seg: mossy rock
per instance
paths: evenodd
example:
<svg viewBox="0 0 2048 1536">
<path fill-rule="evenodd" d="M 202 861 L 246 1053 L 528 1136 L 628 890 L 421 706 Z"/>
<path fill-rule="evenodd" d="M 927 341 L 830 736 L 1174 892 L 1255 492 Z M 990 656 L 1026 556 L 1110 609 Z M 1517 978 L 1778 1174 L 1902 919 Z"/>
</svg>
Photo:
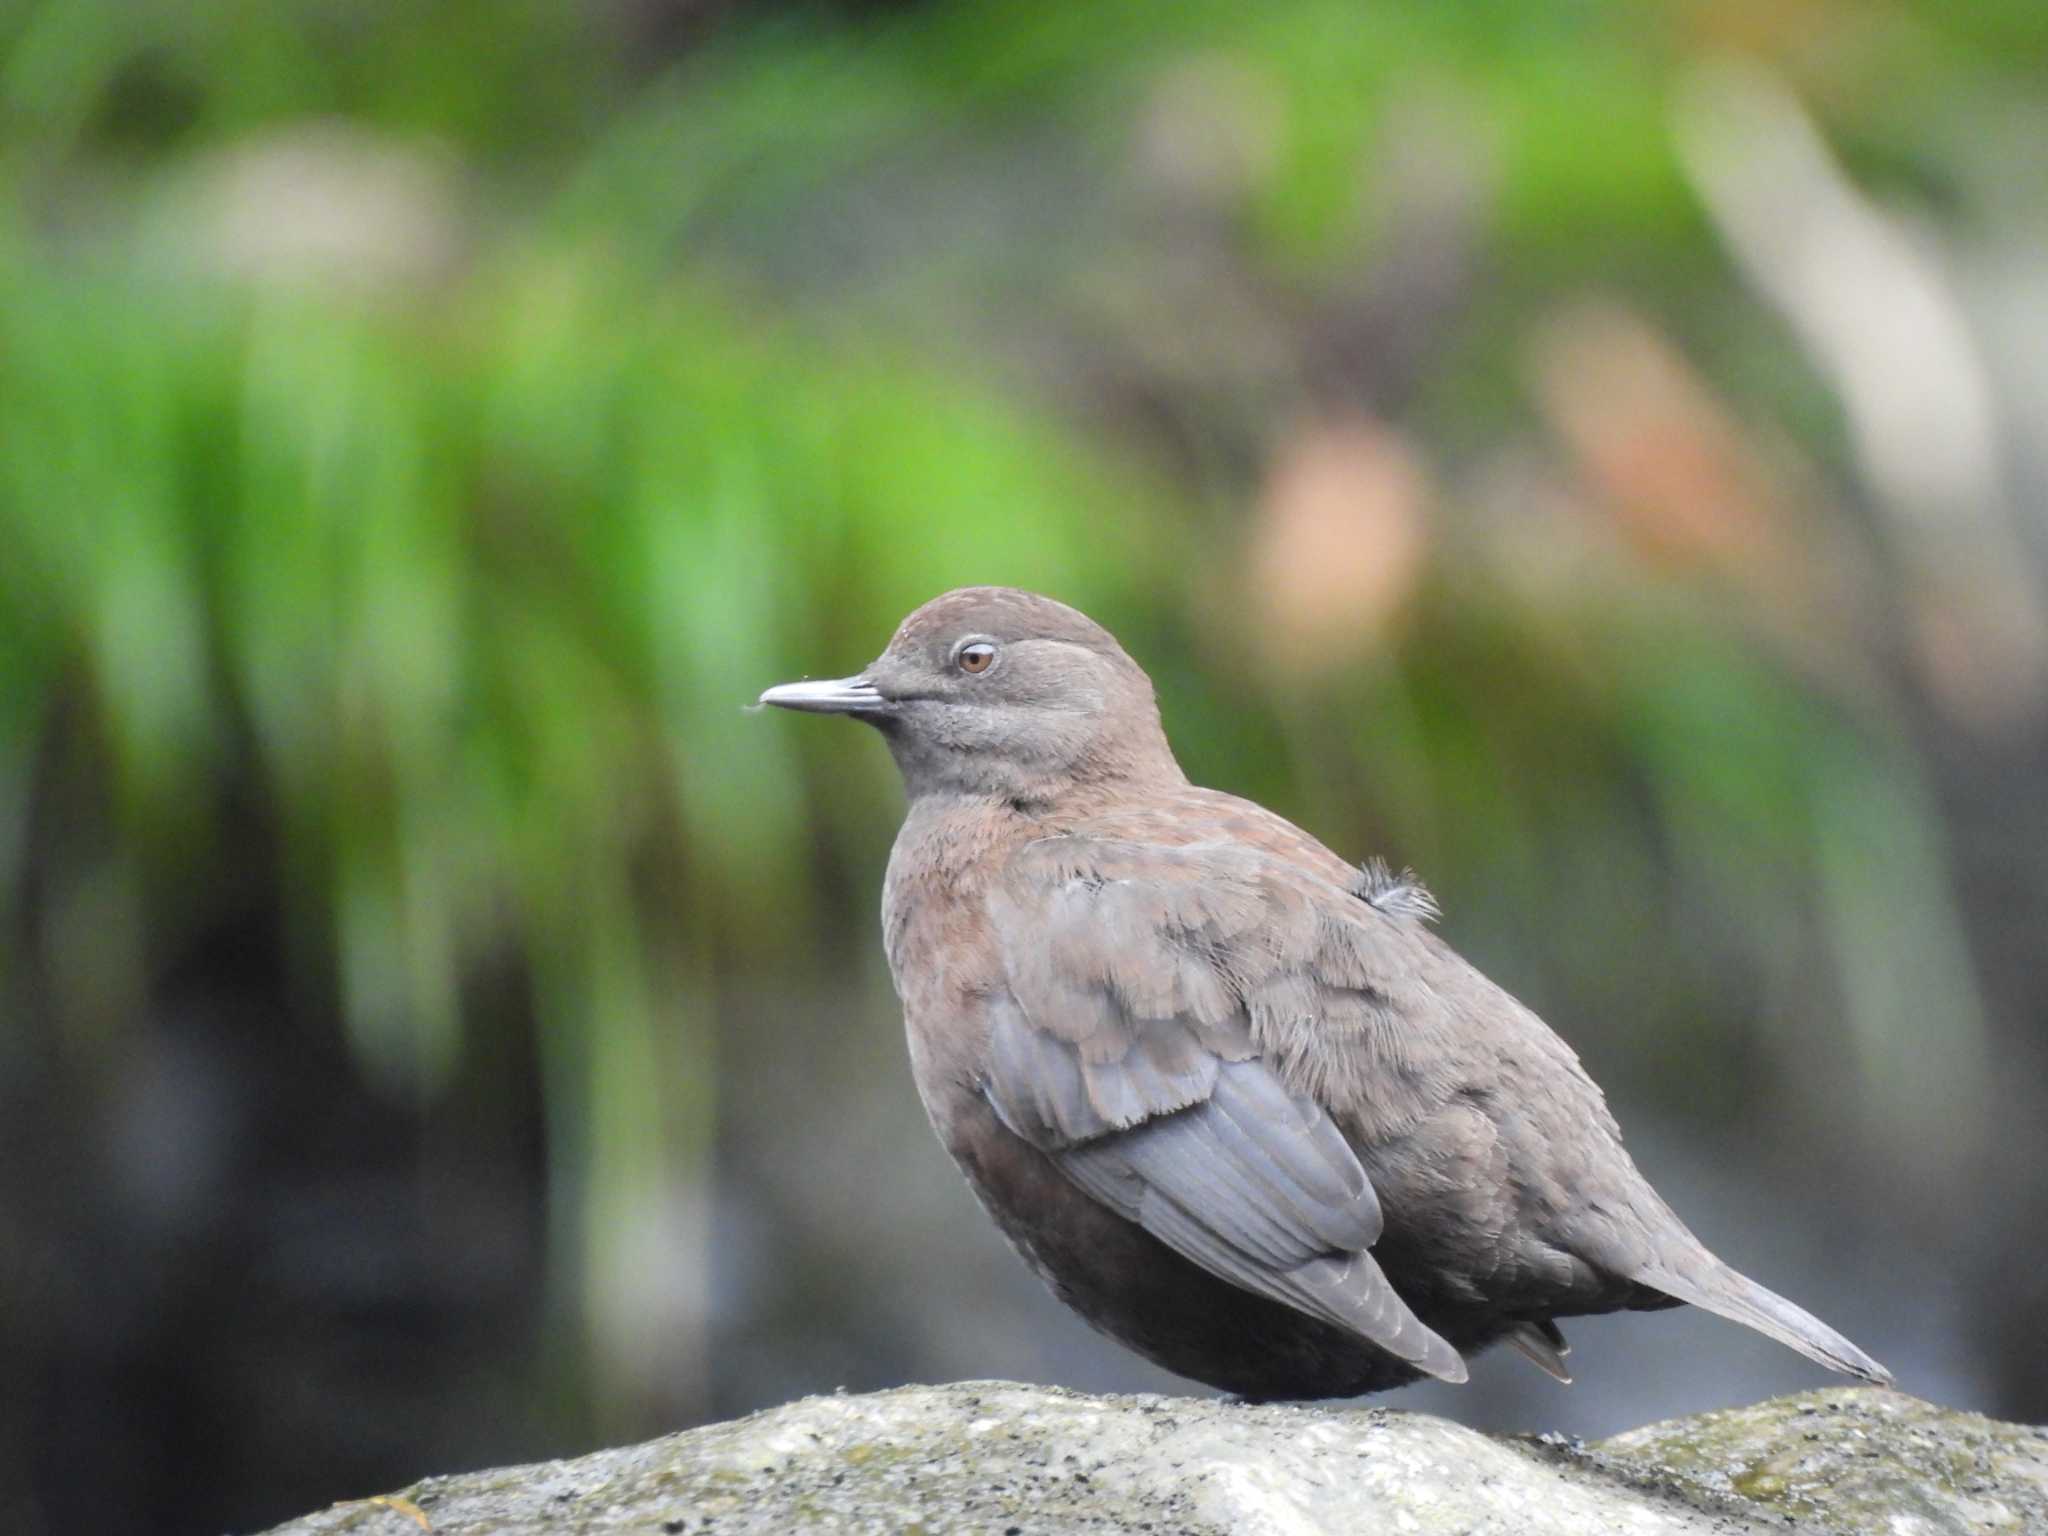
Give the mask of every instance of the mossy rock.
<svg viewBox="0 0 2048 1536">
<path fill-rule="evenodd" d="M 1944 1536 L 1954 1533 L 2048 1533 L 2048 1430 L 2005 1424 L 1875 1388 L 1821 1391 L 1650 1426 L 1596 1444 L 1488 1436 L 1435 1417 L 1371 1408 L 1239 1405 L 1200 1398 L 1098 1397 L 999 1382 L 823 1397 L 622 1449 L 544 1465 L 429 1479 L 398 1494 L 338 1505 L 278 1528 L 274 1536 L 406 1536 L 425 1525 L 440 1536 L 642 1533 L 701 1536 L 806 1532 L 966 1532 L 1035 1536 L 1072 1532 L 1458 1533 L 1462 1536 L 1690 1536 L 1796 1532 Z"/>
</svg>

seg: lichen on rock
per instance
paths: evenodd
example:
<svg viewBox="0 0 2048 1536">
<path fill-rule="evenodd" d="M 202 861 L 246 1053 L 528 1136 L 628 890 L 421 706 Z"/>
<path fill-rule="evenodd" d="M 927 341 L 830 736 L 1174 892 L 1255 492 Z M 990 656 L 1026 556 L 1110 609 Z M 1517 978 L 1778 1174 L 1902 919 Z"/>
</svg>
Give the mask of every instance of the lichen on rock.
<svg viewBox="0 0 2048 1536">
<path fill-rule="evenodd" d="M 1152 1396 L 1100 1397 L 1002 1382 L 811 1398 L 741 1419 L 567 1461 L 424 1480 L 393 1500 L 416 1506 L 439 1536 L 548 1536 L 624 1532 L 726 1536 L 795 1532 L 1058 1533 L 1148 1531 L 1300 1536 L 1368 1530 L 1470 1536 L 1681 1536 L 1879 1532 L 1910 1536 L 2048 1532 L 2048 1431 L 2001 1423 L 1876 1388 L 1833 1389 L 1648 1426 L 1592 1445 L 1483 1434 L 1435 1417 L 1376 1408 L 1239 1404 Z M 401 1536 L 417 1527 L 388 1502 L 340 1504 L 278 1528 L 272 1536 Z"/>
</svg>

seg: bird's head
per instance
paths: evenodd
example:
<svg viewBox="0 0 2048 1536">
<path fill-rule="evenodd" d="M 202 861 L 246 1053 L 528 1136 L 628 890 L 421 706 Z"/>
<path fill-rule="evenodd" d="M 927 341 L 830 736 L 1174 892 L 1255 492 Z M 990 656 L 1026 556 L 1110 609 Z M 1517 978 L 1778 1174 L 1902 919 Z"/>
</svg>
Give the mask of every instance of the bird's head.
<svg viewBox="0 0 2048 1536">
<path fill-rule="evenodd" d="M 905 619 L 880 657 L 856 677 L 779 685 L 762 693 L 760 703 L 796 710 L 851 715 L 881 729 L 900 768 L 910 797 L 957 795 L 999 799 L 1028 809 L 1050 803 L 1073 791 L 1132 782 L 1183 782 L 1162 730 L 1150 680 L 1107 631 L 1077 611 L 1052 599 L 1013 588 L 961 588 L 930 601 Z"/>
</svg>

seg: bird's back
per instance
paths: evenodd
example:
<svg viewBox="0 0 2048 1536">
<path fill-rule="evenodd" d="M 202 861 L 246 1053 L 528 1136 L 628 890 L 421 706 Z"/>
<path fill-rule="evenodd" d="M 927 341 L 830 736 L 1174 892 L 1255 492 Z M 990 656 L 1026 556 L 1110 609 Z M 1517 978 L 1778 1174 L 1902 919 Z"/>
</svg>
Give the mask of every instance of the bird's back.
<svg viewBox="0 0 2048 1536">
<path fill-rule="evenodd" d="M 1257 941 L 1268 977 L 1245 990 L 1244 1011 L 1256 1048 L 1287 1086 L 1324 1108 L 1362 1164 L 1385 1220 L 1371 1254 L 1421 1321 L 1465 1353 L 1559 1317 L 1693 1303 L 1760 1330 L 1832 1368 L 1884 1382 L 1889 1374 L 1833 1329 L 1724 1264 L 1704 1247 L 1636 1169 L 1603 1096 L 1569 1047 L 1540 1018 L 1457 954 L 1425 924 L 1435 905 L 1415 888 L 1351 865 L 1283 817 L 1234 795 L 1183 784 L 1097 807 L 1056 834 L 1078 845 L 1171 849 L 1225 881 L 1255 879 L 1266 908 Z M 1245 975 L 1242 956 L 1209 955 L 1225 972 Z M 1186 941 L 1199 954 L 1206 936 L 1190 933 Z"/>
<path fill-rule="evenodd" d="M 1451 1306 L 1596 1311 L 1652 1301 L 1603 1260 L 1663 1238 L 1692 1240 L 1630 1162 L 1603 1096 L 1570 1049 L 1541 1019 L 1458 955 L 1426 925 L 1415 901 L 1379 902 L 1370 876 L 1276 813 L 1226 792 L 1190 787 L 1104 808 L 1063 830 L 1066 837 L 1112 845 L 1129 842 L 1209 852 L 1221 863 L 1233 849 L 1256 854 L 1276 899 L 1313 907 L 1318 952 L 1277 956 L 1289 970 L 1317 970 L 1349 985 L 1319 989 L 1320 1010 L 1251 1012 L 1255 1039 L 1285 1080 L 1326 1107 L 1367 1168 L 1388 1223 L 1376 1251 L 1404 1293 Z"/>
</svg>

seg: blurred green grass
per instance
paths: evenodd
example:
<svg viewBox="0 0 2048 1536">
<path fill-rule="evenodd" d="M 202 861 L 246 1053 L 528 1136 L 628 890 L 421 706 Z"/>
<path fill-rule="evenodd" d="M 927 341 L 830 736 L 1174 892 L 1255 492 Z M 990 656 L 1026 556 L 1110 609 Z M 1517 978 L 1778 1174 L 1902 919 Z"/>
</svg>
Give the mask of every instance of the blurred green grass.
<svg viewBox="0 0 2048 1536">
<path fill-rule="evenodd" d="M 1101 535 L 1098 508 L 1131 499 L 1055 430 L 919 370 L 755 332 L 677 283 L 622 293 L 601 258 L 577 266 L 549 256 L 490 277 L 429 318 L 289 294 L 253 295 L 183 284 L 172 299 L 143 273 L 74 274 L 16 262 L 0 296 L 0 394 L 12 403 L 0 470 L 7 546 L 0 625 L 9 894 L 22 891 L 35 757 L 60 730 L 107 775 L 95 856 L 49 873 L 52 909 L 77 915 L 6 967 L 17 1029 L 30 973 L 46 1020 L 84 1049 L 110 1050 L 145 1013 L 149 973 L 214 918 L 207 897 L 257 880 L 278 892 L 307 985 L 336 987 L 361 1069 L 388 1092 L 431 1105 L 462 1053 L 503 1050 L 499 1019 L 464 1006 L 465 980 L 509 949 L 532 977 L 568 1272 L 605 1272 L 620 1200 L 672 1162 L 701 1167 L 716 1110 L 709 974 L 718 955 L 764 964 L 818 942 L 803 742 L 741 713 L 765 683 L 878 643 L 859 616 L 903 609 L 965 564 L 1073 591 L 1086 555 L 1115 555 L 1126 534 Z M 249 803 L 256 795 L 282 867 L 249 871 Z M 655 1070 L 679 1039 L 689 1071 Z"/>
</svg>

